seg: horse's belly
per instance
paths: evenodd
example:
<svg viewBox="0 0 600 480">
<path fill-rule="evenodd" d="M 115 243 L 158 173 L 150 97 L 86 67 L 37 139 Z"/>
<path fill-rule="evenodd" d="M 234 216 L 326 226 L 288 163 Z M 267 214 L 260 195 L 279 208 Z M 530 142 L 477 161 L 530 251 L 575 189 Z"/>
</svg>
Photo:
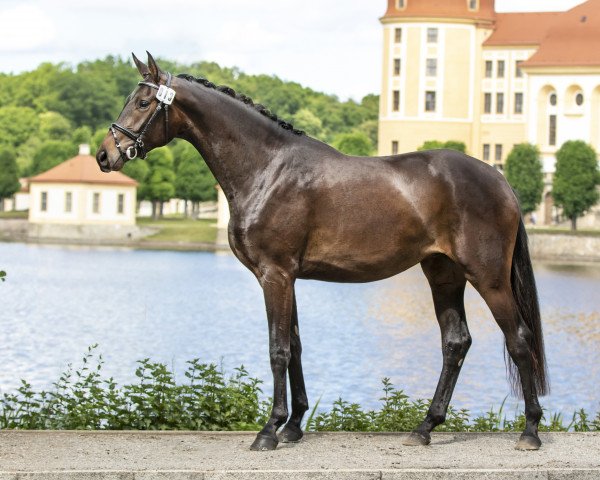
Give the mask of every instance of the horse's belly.
<svg viewBox="0 0 600 480">
<path fill-rule="evenodd" d="M 300 265 L 300 278 L 313 279 L 341 282 L 366 282 L 380 280 L 394 275 L 409 268 L 417 263 L 423 258 L 422 249 L 419 242 L 408 244 L 394 235 L 376 238 L 363 232 L 363 234 L 352 238 L 318 239 L 312 238 L 308 244 Z"/>
</svg>

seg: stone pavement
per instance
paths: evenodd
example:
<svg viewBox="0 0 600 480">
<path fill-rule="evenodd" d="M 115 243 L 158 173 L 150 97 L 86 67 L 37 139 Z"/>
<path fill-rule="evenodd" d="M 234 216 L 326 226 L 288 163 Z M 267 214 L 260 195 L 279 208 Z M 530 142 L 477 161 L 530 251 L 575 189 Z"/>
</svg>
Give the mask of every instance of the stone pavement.
<svg viewBox="0 0 600 480">
<path fill-rule="evenodd" d="M 513 450 L 519 434 L 497 433 L 482 434 L 468 433 L 436 433 L 429 447 L 408 447 L 401 445 L 401 434 L 309 433 L 299 444 L 280 444 L 277 450 L 268 452 L 251 452 L 249 447 L 254 437 L 254 433 L 199 432 L 148 432 L 0 431 L 0 480 L 48 479 L 125 480 L 308 479 L 380 479 L 384 480 L 433 479 L 550 479 L 555 480 L 578 479 L 600 479 L 600 433 L 544 433 L 540 435 L 544 444 L 539 451 L 527 452 Z"/>
</svg>

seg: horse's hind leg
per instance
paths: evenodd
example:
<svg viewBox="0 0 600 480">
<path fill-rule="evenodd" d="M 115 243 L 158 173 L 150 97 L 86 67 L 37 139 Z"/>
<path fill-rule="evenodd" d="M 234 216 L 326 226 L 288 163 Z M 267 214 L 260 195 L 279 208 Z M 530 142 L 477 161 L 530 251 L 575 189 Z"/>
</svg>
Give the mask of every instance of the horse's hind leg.
<svg viewBox="0 0 600 480">
<path fill-rule="evenodd" d="M 449 403 L 459 375 L 466 354 L 471 344 L 471 338 L 467 326 L 463 300 L 466 281 L 462 268 L 445 256 L 437 254 L 429 257 L 422 261 L 421 265 L 431 287 L 436 315 L 441 331 L 443 359 L 443 367 L 435 393 L 426 417 L 420 425 L 409 435 L 404 439 L 404 445 L 426 445 L 430 443 L 430 432 L 437 426 L 444 422 Z"/>
<path fill-rule="evenodd" d="M 538 435 L 538 425 L 543 413 L 538 400 L 532 362 L 532 352 L 531 345 L 532 333 L 519 315 L 507 274 L 506 281 L 501 285 L 489 287 L 481 285 L 475 285 L 489 307 L 496 321 L 505 335 L 507 351 L 517 367 L 525 405 L 526 426 L 516 446 L 517 449 L 526 450 L 536 450 L 542 445 Z"/>
<path fill-rule="evenodd" d="M 298 328 L 298 318 L 295 294 L 294 293 L 291 323 L 290 342 L 291 356 L 288 368 L 288 370 L 292 400 L 292 411 L 289 419 L 279 435 L 279 440 L 283 442 L 297 442 L 302 438 L 303 434 L 301 427 L 302 419 L 308 408 L 308 401 L 305 388 L 301 359 L 302 348 Z"/>
</svg>

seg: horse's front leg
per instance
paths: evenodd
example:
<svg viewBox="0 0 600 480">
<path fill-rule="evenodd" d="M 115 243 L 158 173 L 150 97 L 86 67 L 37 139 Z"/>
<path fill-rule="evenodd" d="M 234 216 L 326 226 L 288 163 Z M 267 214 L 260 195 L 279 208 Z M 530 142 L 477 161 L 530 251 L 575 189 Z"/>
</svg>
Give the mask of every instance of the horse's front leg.
<svg viewBox="0 0 600 480">
<path fill-rule="evenodd" d="M 273 397 L 273 405 L 271 415 L 265 426 L 258 434 L 250 450 L 273 450 L 277 447 L 278 441 L 276 433 L 278 428 L 286 422 L 288 415 L 286 374 L 291 357 L 290 342 L 290 330 L 293 307 L 294 289 L 294 277 L 289 272 L 277 267 L 268 267 L 259 278 L 264 293 L 269 331 L 269 342 L 270 360 L 273 377 L 274 390 Z"/>
<path fill-rule="evenodd" d="M 304 414 L 308 409 L 308 401 L 305 388 L 301 359 L 302 347 L 299 333 L 297 307 L 296 299 L 294 294 L 293 299 L 293 310 L 292 310 L 290 339 L 291 355 L 288 370 L 292 400 L 291 398 L 292 409 L 290 417 L 287 423 L 279 435 L 279 440 L 285 443 L 290 442 L 298 442 L 303 436 L 301 425 Z"/>
</svg>

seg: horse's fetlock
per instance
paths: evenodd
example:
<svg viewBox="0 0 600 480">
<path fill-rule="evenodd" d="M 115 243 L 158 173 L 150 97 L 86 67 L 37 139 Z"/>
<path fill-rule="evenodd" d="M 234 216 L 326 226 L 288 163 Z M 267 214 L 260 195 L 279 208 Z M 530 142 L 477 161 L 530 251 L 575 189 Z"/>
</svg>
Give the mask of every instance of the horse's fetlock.
<svg viewBox="0 0 600 480">
<path fill-rule="evenodd" d="M 446 419 L 446 412 L 435 408 L 430 408 L 427 416 L 430 422 L 435 426 L 437 426 L 444 423 Z"/>
<path fill-rule="evenodd" d="M 280 425 L 284 424 L 287 420 L 288 416 L 288 411 L 286 407 L 274 407 L 272 411 L 272 417 L 276 422 L 277 425 Z"/>
</svg>

